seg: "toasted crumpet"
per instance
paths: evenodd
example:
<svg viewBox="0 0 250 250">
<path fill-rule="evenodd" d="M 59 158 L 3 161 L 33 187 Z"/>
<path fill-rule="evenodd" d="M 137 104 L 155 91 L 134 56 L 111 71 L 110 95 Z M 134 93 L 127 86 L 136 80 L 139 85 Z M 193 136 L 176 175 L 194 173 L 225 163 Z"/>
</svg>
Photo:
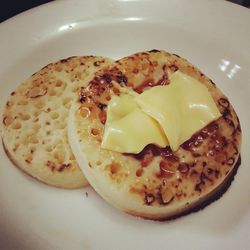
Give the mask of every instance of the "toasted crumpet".
<svg viewBox="0 0 250 250">
<path fill-rule="evenodd" d="M 239 121 L 235 112 L 229 101 L 210 79 L 188 61 L 176 55 L 162 51 L 152 50 L 153 51 L 138 53 L 117 61 L 114 65 L 107 67 L 96 73 L 94 78 L 90 82 L 87 88 L 81 88 L 78 100 L 71 108 L 68 123 L 68 132 L 70 144 L 73 152 L 88 181 L 101 196 L 112 205 L 130 214 L 150 219 L 156 219 L 160 220 L 172 218 L 188 212 L 195 208 L 208 199 L 214 196 L 230 181 L 239 156 L 241 140 L 241 130 Z M 124 154 L 108 150 L 102 149 L 101 145 L 106 119 L 106 107 L 112 95 L 119 95 L 121 90 L 115 85 L 129 86 L 139 93 L 152 86 L 169 84 L 169 77 L 176 69 L 198 80 L 207 87 L 222 115 L 221 117 L 193 135 L 191 139 L 182 144 L 176 152 L 172 152 L 169 147 L 162 149 L 152 145 L 146 146 L 143 151 L 138 154 Z"/>
<path fill-rule="evenodd" d="M 86 56 L 80 57 L 73 57 L 50 64 L 40 70 L 18 86 L 11 94 L 7 101 L 3 112 L 2 121 L 2 136 L 3 144 L 8 155 L 12 162 L 26 173 L 47 184 L 58 187 L 65 188 L 76 188 L 84 186 L 88 184 L 82 172 L 77 163 L 68 143 L 67 132 L 67 122 L 68 112 L 72 101 L 77 95 L 78 88 L 87 84 L 87 77 L 91 78 L 96 71 L 111 63 L 113 61 L 102 57 Z"/>
</svg>

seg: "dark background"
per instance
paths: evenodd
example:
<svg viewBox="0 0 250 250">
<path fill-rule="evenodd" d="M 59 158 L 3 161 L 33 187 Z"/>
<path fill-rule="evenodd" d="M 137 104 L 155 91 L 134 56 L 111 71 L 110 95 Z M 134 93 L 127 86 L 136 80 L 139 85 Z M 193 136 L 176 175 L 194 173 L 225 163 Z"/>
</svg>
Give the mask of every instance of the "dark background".
<svg viewBox="0 0 250 250">
<path fill-rule="evenodd" d="M 51 0 L 3 0 L 1 1 L 0 14 L 0 22 L 1 22 L 22 12 L 29 9 L 45 3 L 53 1 Z"/>
<path fill-rule="evenodd" d="M 45 3 L 53 1 L 54 0 L 3 0 L 1 1 L 0 14 L 0 22 L 1 22 L 9 18 L 18 14 L 19 13 L 24 11 L 42 4 Z M 229 0 L 229 1 L 242 5 L 246 7 L 250 7 L 250 0 Z"/>
</svg>

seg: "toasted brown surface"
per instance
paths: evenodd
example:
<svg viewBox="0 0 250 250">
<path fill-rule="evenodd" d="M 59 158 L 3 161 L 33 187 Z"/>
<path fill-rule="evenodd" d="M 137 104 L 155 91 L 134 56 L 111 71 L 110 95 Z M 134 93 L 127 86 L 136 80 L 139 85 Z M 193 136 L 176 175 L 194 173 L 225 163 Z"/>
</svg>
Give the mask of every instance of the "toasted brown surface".
<svg viewBox="0 0 250 250">
<path fill-rule="evenodd" d="M 122 59 L 98 72 L 90 82 L 87 88 L 82 88 L 79 92 L 78 102 L 74 104 L 70 112 L 68 132 L 70 143 L 76 158 L 90 183 L 101 196 L 113 205 L 131 214 L 151 219 L 166 219 L 188 211 L 202 203 L 208 198 L 219 192 L 228 180 L 232 179 L 232 171 L 239 156 L 241 140 L 241 130 L 238 118 L 232 106 L 229 101 L 210 79 L 205 76 L 201 71 L 184 59 L 176 55 L 161 51 L 154 50 L 149 52 L 138 53 Z M 169 84 L 169 75 L 178 70 L 197 79 L 207 87 L 223 116 L 210 124 L 194 135 L 175 152 L 168 147 L 161 149 L 153 145 L 146 146 L 140 154 L 122 154 L 100 148 L 106 119 L 106 107 L 112 95 L 119 95 L 119 89 L 114 86 L 114 81 L 122 86 L 129 86 L 139 93 L 152 86 Z"/>
<path fill-rule="evenodd" d="M 11 94 L 5 106 L 2 118 L 2 138 L 5 149 L 11 159 L 17 166 L 30 175 L 47 184 L 64 188 L 77 188 L 86 185 L 87 181 L 81 171 L 69 146 L 66 127 L 69 107 L 72 101 L 76 96 L 78 88 L 85 85 L 88 77 L 92 77 L 95 71 L 109 64 L 113 61 L 102 57 L 86 56 L 81 57 L 73 57 L 50 64 L 40 70 L 18 86 Z"/>
</svg>

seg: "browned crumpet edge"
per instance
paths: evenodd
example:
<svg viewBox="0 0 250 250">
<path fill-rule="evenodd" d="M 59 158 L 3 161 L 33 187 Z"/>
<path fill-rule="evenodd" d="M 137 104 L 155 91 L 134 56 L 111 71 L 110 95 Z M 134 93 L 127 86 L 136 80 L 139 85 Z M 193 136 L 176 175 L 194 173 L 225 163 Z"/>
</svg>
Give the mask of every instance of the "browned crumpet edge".
<svg viewBox="0 0 250 250">
<path fill-rule="evenodd" d="M 19 170 L 21 170 L 21 172 L 27 176 L 27 175 L 32 178 L 31 179 L 39 181 L 39 183 L 42 183 L 44 185 L 57 188 L 68 190 L 71 190 L 68 188 L 66 188 L 59 185 L 54 185 L 47 183 L 44 182 L 44 180 L 40 179 L 37 177 L 32 175 L 24 170 L 23 168 L 19 167 L 19 165 L 17 163 L 10 154 L 10 153 L 6 146 L 5 145 L 3 138 L 2 139 L 2 144 L 4 151 L 6 154 L 11 163 Z M 71 188 L 72 190 L 76 188 Z"/>
<path fill-rule="evenodd" d="M 157 221 L 161 222 L 172 221 L 193 213 L 198 212 L 202 210 L 209 205 L 214 202 L 218 200 L 224 195 L 231 185 L 237 173 L 238 169 L 241 164 L 241 155 L 239 155 L 237 160 L 234 166 L 224 181 L 214 190 L 213 191 L 202 198 L 202 202 L 201 200 L 198 205 L 194 204 L 191 205 L 193 206 L 188 206 L 182 209 L 176 214 L 172 216 L 169 216 L 165 218 L 158 218 L 160 219 L 154 218 L 153 219 L 142 215 L 138 216 L 138 215 L 128 211 L 123 211 L 126 213 L 146 220 Z"/>
</svg>

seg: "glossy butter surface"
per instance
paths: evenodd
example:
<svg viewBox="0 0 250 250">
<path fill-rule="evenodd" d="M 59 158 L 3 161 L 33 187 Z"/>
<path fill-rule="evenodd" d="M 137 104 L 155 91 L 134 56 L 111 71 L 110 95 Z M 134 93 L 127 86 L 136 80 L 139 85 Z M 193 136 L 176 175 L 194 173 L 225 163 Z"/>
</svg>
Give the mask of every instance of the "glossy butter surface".
<svg viewBox="0 0 250 250">
<path fill-rule="evenodd" d="M 143 111 L 158 121 L 167 136 L 170 146 L 173 151 L 177 150 L 181 144 L 190 138 L 194 134 L 214 120 L 220 117 L 221 115 L 214 101 L 207 88 L 197 80 L 177 70 L 170 78 L 170 84 L 163 86 L 157 86 L 145 91 L 135 99 L 138 104 Z"/>
<path fill-rule="evenodd" d="M 102 145 L 103 148 L 123 153 L 139 153 L 147 144 L 154 144 L 160 147 L 165 147 L 169 144 L 173 151 L 176 151 L 182 143 L 191 138 L 192 135 L 207 125 L 221 116 L 221 115 L 214 101 L 207 88 L 197 80 L 179 71 L 170 76 L 170 84 L 162 86 L 153 87 L 145 91 L 140 95 L 131 93 L 131 90 L 126 94 L 119 96 L 114 96 L 109 103 L 107 110 L 107 118 Z"/>
<path fill-rule="evenodd" d="M 165 135 L 163 131 L 156 120 L 149 116 L 140 109 L 137 105 L 133 97 L 126 95 L 120 96 L 122 97 L 114 96 L 110 101 L 107 112 L 107 121 L 105 126 L 105 130 L 102 142 L 102 148 L 103 148 L 123 153 L 139 153 L 146 145 L 150 144 L 154 144 L 160 147 L 165 147 L 168 143 Z"/>
</svg>

